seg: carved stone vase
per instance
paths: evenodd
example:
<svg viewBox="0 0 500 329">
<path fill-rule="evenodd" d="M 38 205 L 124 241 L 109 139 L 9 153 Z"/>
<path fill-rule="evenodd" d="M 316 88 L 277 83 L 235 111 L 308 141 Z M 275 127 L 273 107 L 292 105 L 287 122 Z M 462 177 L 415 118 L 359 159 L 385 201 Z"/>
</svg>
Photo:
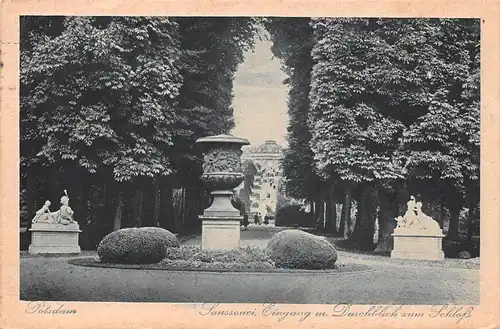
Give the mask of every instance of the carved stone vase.
<svg viewBox="0 0 500 329">
<path fill-rule="evenodd" d="M 201 147 L 204 155 L 203 172 L 201 178 L 207 188 L 213 197 L 213 201 L 209 208 L 205 209 L 204 213 L 200 218 L 202 221 L 202 249 L 207 250 L 225 250 L 234 249 L 239 247 L 240 234 L 240 221 L 242 218 L 238 209 L 234 208 L 231 202 L 233 191 L 244 179 L 241 166 L 241 156 L 242 152 L 241 147 L 250 144 L 248 140 L 228 135 L 216 135 L 197 140 L 197 144 Z"/>
</svg>

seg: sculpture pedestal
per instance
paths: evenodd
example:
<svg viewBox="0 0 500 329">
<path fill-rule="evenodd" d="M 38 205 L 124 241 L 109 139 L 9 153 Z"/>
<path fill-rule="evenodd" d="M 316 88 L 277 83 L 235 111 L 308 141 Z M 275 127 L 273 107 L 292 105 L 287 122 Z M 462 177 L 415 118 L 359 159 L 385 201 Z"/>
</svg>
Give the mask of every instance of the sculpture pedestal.
<svg viewBox="0 0 500 329">
<path fill-rule="evenodd" d="M 437 232 L 426 232 L 425 228 L 421 233 L 418 228 L 416 229 L 395 229 L 392 235 L 394 238 L 394 247 L 391 253 L 391 258 L 403 259 L 432 260 L 439 261 L 444 260 L 444 254 L 442 250 L 442 239 L 444 235 Z"/>
<path fill-rule="evenodd" d="M 223 217 L 207 216 L 199 216 L 202 221 L 202 250 L 232 250 L 240 247 L 240 223 L 242 216 Z"/>
<path fill-rule="evenodd" d="M 31 230 L 31 243 L 28 250 L 29 254 L 72 254 L 79 253 L 82 252 L 78 243 L 79 234 L 81 231 L 78 224 L 74 223 L 66 225 L 59 224 L 45 223 L 33 223 Z"/>
</svg>

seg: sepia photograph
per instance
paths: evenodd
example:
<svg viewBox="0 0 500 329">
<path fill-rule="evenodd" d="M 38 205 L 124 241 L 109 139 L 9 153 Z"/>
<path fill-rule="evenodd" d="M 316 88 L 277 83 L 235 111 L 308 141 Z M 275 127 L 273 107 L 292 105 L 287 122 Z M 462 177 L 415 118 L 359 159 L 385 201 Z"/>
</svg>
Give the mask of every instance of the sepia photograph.
<svg viewBox="0 0 500 329">
<path fill-rule="evenodd" d="M 466 18 L 133 16 L 29 16 L 20 16 L 19 69 L 20 143 L 19 182 L 20 300 L 33 302 L 32 311 L 58 311 L 44 301 L 116 302 L 214 303 L 206 312 L 217 312 L 217 303 L 444 305 L 480 305 L 480 19 Z"/>
</svg>

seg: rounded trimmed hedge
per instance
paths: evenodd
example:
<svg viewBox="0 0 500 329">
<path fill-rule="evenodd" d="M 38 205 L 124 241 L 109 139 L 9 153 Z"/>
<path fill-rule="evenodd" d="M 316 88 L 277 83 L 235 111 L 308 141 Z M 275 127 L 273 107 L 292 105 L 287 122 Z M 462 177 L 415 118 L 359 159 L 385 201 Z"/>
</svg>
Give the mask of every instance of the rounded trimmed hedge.
<svg viewBox="0 0 500 329">
<path fill-rule="evenodd" d="M 337 253 L 333 245 L 323 238 L 300 230 L 284 230 L 274 235 L 268 243 L 266 251 L 270 257 L 275 263 L 276 267 L 296 269 L 322 269 L 335 268 L 335 263 L 337 259 Z"/>
<path fill-rule="evenodd" d="M 159 238 L 163 243 L 167 245 L 167 247 L 179 247 L 179 242 L 177 238 L 174 234 L 167 230 L 159 227 L 141 227 L 140 229 L 146 232 L 147 232 L 151 233 L 153 238 Z"/>
<path fill-rule="evenodd" d="M 146 227 L 142 228 L 130 228 L 122 229 L 112 232 L 104 237 L 97 248 L 97 252 L 100 260 L 106 263 L 135 264 L 146 264 L 157 263 L 164 259 L 167 252 L 167 248 L 172 247 L 178 247 L 179 243 L 176 237 L 170 232 L 161 228 L 151 227 Z"/>
</svg>

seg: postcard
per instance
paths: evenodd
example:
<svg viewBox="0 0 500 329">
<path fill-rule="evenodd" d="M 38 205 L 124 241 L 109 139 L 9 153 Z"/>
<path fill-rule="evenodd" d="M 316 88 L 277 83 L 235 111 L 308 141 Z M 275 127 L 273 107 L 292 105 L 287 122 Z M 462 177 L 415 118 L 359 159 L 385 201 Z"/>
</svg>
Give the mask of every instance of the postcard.
<svg viewBox="0 0 500 329">
<path fill-rule="evenodd" d="M 0 322 L 4 328 L 209 328 L 313 327 L 318 328 L 499 328 L 499 259 L 498 255 L 500 87 L 498 77 L 500 4 L 494 1 L 315 1 L 230 2 L 226 1 L 77 1 L 22 0 L 1 2 L 0 154 L 1 208 Z"/>
</svg>

